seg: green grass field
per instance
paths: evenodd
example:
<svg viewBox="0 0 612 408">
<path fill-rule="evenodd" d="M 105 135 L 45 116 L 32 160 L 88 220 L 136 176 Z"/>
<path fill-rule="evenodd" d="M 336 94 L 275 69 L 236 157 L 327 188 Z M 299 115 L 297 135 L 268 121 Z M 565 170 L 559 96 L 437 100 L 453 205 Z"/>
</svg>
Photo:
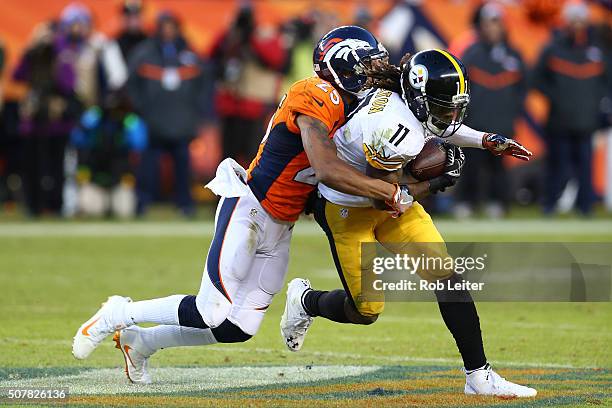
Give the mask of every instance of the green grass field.
<svg viewBox="0 0 612 408">
<path fill-rule="evenodd" d="M 0 389 L 9 386 L 70 386 L 69 405 L 86 406 L 266 406 L 533 406 L 612 406 L 612 305 L 608 303 L 485 303 L 478 305 L 488 358 L 502 376 L 539 388 L 538 398 L 528 401 L 463 396 L 460 358 L 434 303 L 390 303 L 376 325 L 365 327 L 339 325 L 320 319 L 313 324 L 301 353 L 287 352 L 277 330 L 285 298 L 284 291 L 276 297 L 257 336 L 243 344 L 162 350 L 151 359 L 155 383 L 148 387 L 128 385 L 123 373 L 123 358 L 109 338 L 87 361 L 75 361 L 70 354 L 71 340 L 75 330 L 111 294 L 123 294 L 137 300 L 177 293 L 194 293 L 198 288 L 213 226 L 207 222 L 64 223 L 60 222 L 0 224 L 0 317 Z M 511 220 L 502 222 L 440 222 L 439 227 L 448 241 L 579 241 L 612 242 L 612 220 L 587 221 L 573 220 L 541 221 Z M 289 277 L 308 277 L 316 288 L 333 289 L 340 286 L 324 236 L 312 222 L 302 221 L 297 227 L 292 245 Z"/>
</svg>

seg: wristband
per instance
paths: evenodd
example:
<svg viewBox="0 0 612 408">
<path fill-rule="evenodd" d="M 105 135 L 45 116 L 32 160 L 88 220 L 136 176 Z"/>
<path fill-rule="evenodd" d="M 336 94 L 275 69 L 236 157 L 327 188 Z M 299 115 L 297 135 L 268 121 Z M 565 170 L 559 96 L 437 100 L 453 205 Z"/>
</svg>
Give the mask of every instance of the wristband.
<svg viewBox="0 0 612 408">
<path fill-rule="evenodd" d="M 412 196 L 411 191 L 410 193 L 409 186 L 407 185 L 399 185 L 401 193 L 402 192 L 404 192 L 409 195 Z"/>
</svg>

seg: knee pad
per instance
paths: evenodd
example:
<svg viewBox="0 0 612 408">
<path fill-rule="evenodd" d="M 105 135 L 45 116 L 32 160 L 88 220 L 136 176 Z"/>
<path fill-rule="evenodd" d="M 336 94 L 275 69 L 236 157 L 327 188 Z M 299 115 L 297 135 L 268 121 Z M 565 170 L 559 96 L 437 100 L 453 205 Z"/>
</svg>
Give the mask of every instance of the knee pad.
<svg viewBox="0 0 612 408">
<path fill-rule="evenodd" d="M 351 323 L 355 324 L 364 325 L 369 325 L 374 323 L 378 319 L 378 314 L 370 314 L 366 315 L 361 313 L 353 303 L 347 298 L 344 306 L 346 315 Z"/>
<path fill-rule="evenodd" d="M 244 342 L 250 339 L 252 336 L 246 333 L 241 329 L 230 321 L 226 319 L 220 325 L 216 327 L 211 329 L 212 334 L 219 343 L 231 343 Z"/>
</svg>

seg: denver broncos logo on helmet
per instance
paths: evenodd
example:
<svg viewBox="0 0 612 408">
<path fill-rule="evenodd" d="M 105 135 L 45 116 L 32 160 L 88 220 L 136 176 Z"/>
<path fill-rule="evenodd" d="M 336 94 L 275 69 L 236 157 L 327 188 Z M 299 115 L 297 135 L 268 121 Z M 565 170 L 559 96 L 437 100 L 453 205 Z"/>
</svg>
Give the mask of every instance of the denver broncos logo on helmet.
<svg viewBox="0 0 612 408">
<path fill-rule="evenodd" d="M 325 43 L 321 43 L 317 48 L 317 50 L 316 59 L 320 62 L 322 61 L 325 55 L 329 49 L 335 45 L 343 40 L 342 38 L 339 38 L 335 37 L 337 38 L 332 38 L 328 39 Z"/>
<path fill-rule="evenodd" d="M 321 38 L 313 53 L 313 67 L 316 74 L 321 78 L 350 93 L 355 94 L 361 90 L 368 78 L 364 75 L 364 61 L 385 57 L 389 54 L 371 33 L 361 27 L 353 26 L 342 26 L 332 30 Z"/>
<path fill-rule="evenodd" d="M 361 55 L 355 54 L 360 50 L 364 50 L 368 51 L 373 49 L 370 44 L 365 41 L 360 40 L 356 39 L 345 39 L 330 46 L 324 56 L 323 60 L 327 62 L 334 58 L 341 58 L 346 61 L 348 61 L 350 55 L 353 55 L 357 63 L 360 59 Z M 361 52 L 358 54 L 366 54 Z"/>
</svg>

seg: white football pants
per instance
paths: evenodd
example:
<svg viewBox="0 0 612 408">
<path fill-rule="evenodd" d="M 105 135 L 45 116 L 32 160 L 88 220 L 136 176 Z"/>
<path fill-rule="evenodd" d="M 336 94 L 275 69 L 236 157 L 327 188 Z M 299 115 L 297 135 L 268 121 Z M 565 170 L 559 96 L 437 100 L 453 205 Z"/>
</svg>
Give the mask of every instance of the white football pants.
<svg viewBox="0 0 612 408">
<path fill-rule="evenodd" d="M 258 331 L 264 315 L 272 300 L 273 296 L 281 290 L 284 285 L 288 267 L 290 241 L 294 224 L 273 219 L 263 208 L 250 191 L 248 195 L 242 197 L 222 198 L 218 205 L 215 220 L 215 233 L 208 255 L 200 289 L 196 299 L 196 306 L 206 324 L 213 329 L 227 319 L 248 334 L 253 335 Z"/>
</svg>

